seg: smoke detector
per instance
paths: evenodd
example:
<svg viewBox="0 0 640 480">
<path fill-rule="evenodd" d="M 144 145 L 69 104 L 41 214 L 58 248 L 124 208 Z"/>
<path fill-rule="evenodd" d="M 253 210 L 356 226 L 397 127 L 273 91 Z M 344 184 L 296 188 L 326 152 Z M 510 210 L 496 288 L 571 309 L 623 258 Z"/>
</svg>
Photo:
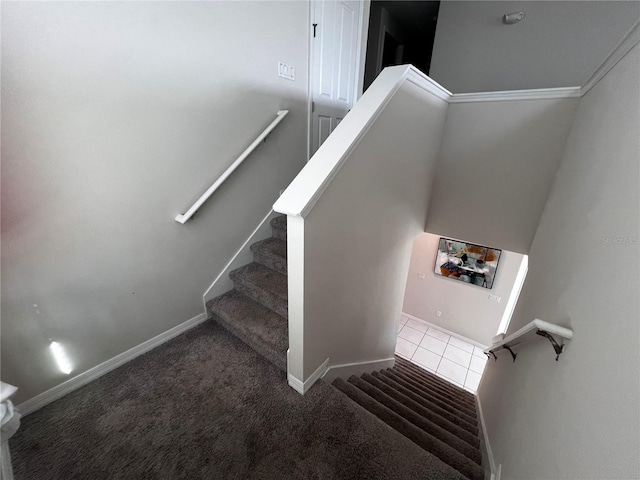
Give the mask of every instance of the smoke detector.
<svg viewBox="0 0 640 480">
<path fill-rule="evenodd" d="M 523 20 L 525 16 L 525 12 L 512 12 L 514 13 L 505 14 L 503 17 L 503 23 L 508 25 L 517 23 L 522 20 Z"/>
</svg>

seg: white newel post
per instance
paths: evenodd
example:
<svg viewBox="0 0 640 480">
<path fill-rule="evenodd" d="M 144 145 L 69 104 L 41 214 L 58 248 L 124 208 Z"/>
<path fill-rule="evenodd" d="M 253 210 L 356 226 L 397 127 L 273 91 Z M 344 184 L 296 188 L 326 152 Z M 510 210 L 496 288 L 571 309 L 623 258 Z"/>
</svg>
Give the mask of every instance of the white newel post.
<svg viewBox="0 0 640 480">
<path fill-rule="evenodd" d="M 1 382 L 0 383 L 0 455 L 0 480 L 13 480 L 13 474 L 8 441 L 18 429 L 20 425 L 20 413 L 14 407 L 12 403 L 9 399 L 17 391 L 17 387 Z"/>
</svg>

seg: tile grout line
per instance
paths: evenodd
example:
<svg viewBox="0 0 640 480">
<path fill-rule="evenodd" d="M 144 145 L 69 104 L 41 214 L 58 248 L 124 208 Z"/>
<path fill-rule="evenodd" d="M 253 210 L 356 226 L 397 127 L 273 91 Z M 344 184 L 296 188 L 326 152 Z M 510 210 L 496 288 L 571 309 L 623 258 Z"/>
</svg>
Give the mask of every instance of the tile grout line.
<svg viewBox="0 0 640 480">
<path fill-rule="evenodd" d="M 397 337 L 416 347 L 413 353 L 408 359 L 411 362 L 428 371 L 431 371 L 445 380 L 460 388 L 465 389 L 475 394 L 475 390 L 466 385 L 469 378 L 469 373 L 473 372 L 478 375 L 482 376 L 482 374 L 471 369 L 471 361 L 474 356 L 483 359 L 483 357 L 475 354 L 475 346 L 471 345 L 474 349 L 470 352 L 450 342 L 453 336 L 448 335 L 448 340 L 445 342 L 440 338 L 428 334 L 431 327 L 427 327 L 427 331 L 423 332 L 407 325 L 408 319 L 401 327 Z M 431 338 L 439 341 L 445 344 L 445 352 L 449 344 L 462 352 L 469 354 L 470 358 L 468 367 L 454 360 L 447 358 L 454 365 L 461 367 L 465 370 L 465 377 L 462 383 L 458 382 L 438 371 L 443 359 L 445 358 L 443 354 L 439 354 L 420 344 L 427 335 Z M 435 371 L 413 359 L 421 348 L 430 353 L 439 357 L 438 364 Z M 399 336 L 400 332 L 404 329 L 405 326 L 422 334 L 421 338 L 418 344 Z M 399 356 L 406 358 L 402 355 Z"/>
</svg>

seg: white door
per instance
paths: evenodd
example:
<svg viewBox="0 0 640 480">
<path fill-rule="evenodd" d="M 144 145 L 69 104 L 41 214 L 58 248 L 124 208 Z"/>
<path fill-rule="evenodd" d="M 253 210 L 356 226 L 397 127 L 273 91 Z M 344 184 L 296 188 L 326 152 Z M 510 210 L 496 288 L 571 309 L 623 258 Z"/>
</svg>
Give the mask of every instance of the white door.
<svg viewBox="0 0 640 480">
<path fill-rule="evenodd" d="M 359 62 L 358 53 L 359 49 L 361 4 L 358 0 L 315 0 L 312 4 L 312 43 L 312 68 L 311 72 L 312 98 L 311 143 L 311 156 L 316 151 L 351 108 L 354 102 L 357 83 L 356 73 Z"/>
</svg>

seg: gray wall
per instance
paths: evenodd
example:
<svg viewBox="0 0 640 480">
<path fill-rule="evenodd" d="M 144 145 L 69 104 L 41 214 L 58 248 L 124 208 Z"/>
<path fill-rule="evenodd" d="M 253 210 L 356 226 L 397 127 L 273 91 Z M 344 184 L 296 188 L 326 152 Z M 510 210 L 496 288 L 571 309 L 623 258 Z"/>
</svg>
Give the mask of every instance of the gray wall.
<svg viewBox="0 0 640 480">
<path fill-rule="evenodd" d="M 203 312 L 202 294 L 305 162 L 307 130 L 308 4 L 301 2 L 52 2 L 34 3 L 3 3 L 2 26 L 2 380 L 19 386 L 19 403 Z M 172 220 L 192 203 L 276 115 L 282 107 L 292 110 L 288 117 L 187 225 Z M 51 339 L 62 343 L 75 367 L 70 376 L 59 373 L 48 348 Z M 296 66 L 296 82 L 276 77 L 277 61 Z"/>
<path fill-rule="evenodd" d="M 422 232 L 427 211 L 430 190 L 448 104 L 406 80 L 361 140 L 304 221 L 304 379 L 329 357 L 331 366 L 385 359 L 393 357 L 405 283 L 413 239 Z"/>
<path fill-rule="evenodd" d="M 423 233 L 414 240 L 402 311 L 487 346 L 491 344 L 491 340 L 496 334 L 513 288 L 523 258 L 522 254 L 503 250 L 500 259 L 492 290 L 436 275 L 434 269 L 440 236 L 429 233 Z M 489 294 L 498 295 L 502 300 L 498 303 L 489 300 Z M 419 278 L 421 273 L 425 273 L 425 279 Z M 441 311 L 441 317 L 437 316 L 436 311 Z"/>
<path fill-rule="evenodd" d="M 640 2 L 630 1 L 442 1 L 440 7 L 430 72 L 432 78 L 454 93 L 512 90 L 538 88 L 580 86 L 584 84 L 640 16 Z M 516 25 L 504 25 L 501 18 L 504 14 L 523 10 L 527 16 Z"/>
<path fill-rule="evenodd" d="M 640 144 L 640 46 L 634 49 L 582 99 L 570 137 L 530 252 L 529 272 L 509 330 L 513 332 L 536 317 L 573 328 L 575 334 L 557 363 L 549 342 L 543 340 L 520 349 L 515 364 L 506 353 L 496 362 L 488 362 L 479 392 L 496 463 L 502 463 L 502 479 L 578 478 L 619 479 L 640 477 L 640 379 L 638 375 L 640 360 L 640 319 L 638 262 L 640 225 Z"/>
<path fill-rule="evenodd" d="M 425 231 L 438 233 L 444 236 L 521 253 L 527 253 L 532 240 L 559 161 L 562 155 L 578 102 L 577 98 L 509 101 L 494 101 L 450 104 L 448 111 L 441 152 Z"/>
</svg>

